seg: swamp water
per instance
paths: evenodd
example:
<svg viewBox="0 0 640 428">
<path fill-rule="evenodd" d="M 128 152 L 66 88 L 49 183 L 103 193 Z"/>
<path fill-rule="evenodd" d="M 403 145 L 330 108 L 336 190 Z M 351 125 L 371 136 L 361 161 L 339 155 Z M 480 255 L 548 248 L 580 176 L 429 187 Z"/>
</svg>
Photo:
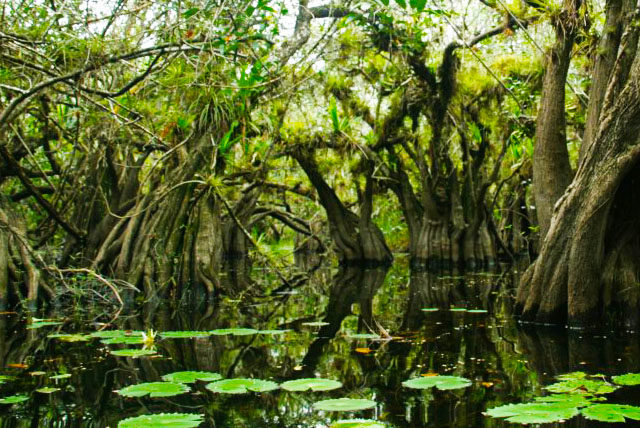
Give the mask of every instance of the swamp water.
<svg viewBox="0 0 640 428">
<path fill-rule="evenodd" d="M 509 417 L 526 421 L 568 419 L 562 427 L 631 426 L 639 422 L 605 423 L 594 420 L 640 417 L 636 407 L 600 406 L 612 403 L 640 406 L 640 386 L 617 386 L 613 383 L 640 384 L 635 377 L 615 378 L 611 376 L 640 372 L 640 337 L 632 332 L 589 333 L 556 328 L 518 325 L 509 315 L 510 276 L 470 275 L 463 277 L 441 277 L 429 272 L 408 273 L 406 268 L 395 266 L 390 270 L 327 269 L 314 272 L 311 279 L 291 288 L 282 287 L 270 272 L 253 269 L 254 286 L 244 278 L 227 278 L 229 292 L 208 306 L 149 301 L 137 310 L 123 311 L 112 321 L 113 314 L 96 315 L 86 308 L 39 314 L 41 321 L 13 312 L 0 314 L 0 419 L 0 427 L 256 427 L 491 427 L 522 426 L 504 421 Z M 492 418 L 483 412 L 510 403 L 536 403 L 528 408 L 500 408 Z M 368 419 L 377 423 L 337 423 L 337 420 Z M 185 414 L 152 418 L 146 423 L 140 415 Z M 318 377 L 326 381 L 284 382 Z M 553 403 L 533 401 L 549 395 Z M 346 398 L 359 401 L 324 401 Z M 333 411 L 354 407 L 362 410 Z M 580 371 L 559 379 L 559 375 Z"/>
</svg>

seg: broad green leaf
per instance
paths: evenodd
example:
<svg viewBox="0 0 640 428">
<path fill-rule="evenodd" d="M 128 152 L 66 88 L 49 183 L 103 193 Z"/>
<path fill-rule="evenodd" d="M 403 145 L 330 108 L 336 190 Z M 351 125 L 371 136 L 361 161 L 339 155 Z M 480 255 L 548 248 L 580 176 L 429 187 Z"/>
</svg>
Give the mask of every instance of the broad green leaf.
<svg viewBox="0 0 640 428">
<path fill-rule="evenodd" d="M 266 392 L 278 389 L 278 384 L 274 382 L 265 380 L 255 379 L 248 379 L 238 378 L 236 379 L 228 379 L 214 382 L 206 385 L 206 388 L 211 391 L 216 393 L 241 394 L 251 391 L 256 392 Z"/>
<path fill-rule="evenodd" d="M 560 403 L 567 406 L 572 407 L 583 407 L 588 406 L 592 404 L 592 400 L 580 394 L 553 394 L 548 396 L 536 397 L 535 401 L 539 402 L 552 403 Z"/>
<path fill-rule="evenodd" d="M 307 378 L 305 379 L 300 379 L 288 381 L 281 384 L 281 388 L 293 392 L 313 390 L 311 391 L 327 391 L 336 389 L 342 387 L 342 383 L 338 381 L 334 380 L 318 378 Z"/>
<path fill-rule="evenodd" d="M 156 351 L 148 349 L 125 349 L 121 350 L 113 350 L 109 351 L 113 356 L 131 357 L 136 358 L 146 356 L 155 355 Z"/>
<path fill-rule="evenodd" d="M 488 311 L 484 309 L 470 309 L 466 311 L 469 313 L 488 313 Z"/>
<path fill-rule="evenodd" d="M 217 335 L 229 335 L 240 336 L 256 334 L 258 333 L 258 330 L 247 328 L 229 328 L 227 329 L 218 329 L 210 331 L 210 334 Z"/>
<path fill-rule="evenodd" d="M 367 419 L 353 419 L 349 420 L 340 420 L 335 422 L 331 424 L 330 428 L 388 428 L 388 425 L 385 424 L 378 421 Z"/>
<path fill-rule="evenodd" d="M 157 333 L 163 338 L 192 338 L 209 337 L 212 333 L 208 331 L 166 331 Z"/>
<path fill-rule="evenodd" d="M 592 420 L 604 422 L 625 422 L 625 418 L 636 420 L 640 420 L 640 407 L 630 405 L 616 404 L 594 404 L 581 410 L 581 414 L 586 418 Z"/>
<path fill-rule="evenodd" d="M 0 398 L 0 404 L 14 404 L 23 402 L 29 400 L 29 396 L 25 395 L 17 394 L 19 395 L 7 396 L 9 397 Z"/>
<path fill-rule="evenodd" d="M 510 404 L 488 409 L 484 414 L 496 418 L 504 418 L 509 422 L 513 423 L 530 424 L 548 423 L 557 422 L 569 419 L 575 416 L 579 413 L 577 407 L 571 406 L 570 403 L 548 403 L 537 402 L 533 403 Z"/>
<path fill-rule="evenodd" d="M 80 342 L 89 341 L 91 338 L 91 336 L 82 334 L 51 334 L 46 337 L 50 338 L 54 338 L 65 342 Z"/>
<path fill-rule="evenodd" d="M 376 402 L 371 400 L 365 399 L 340 398 L 338 399 L 332 399 L 319 401 L 314 403 L 313 406 L 316 410 L 331 411 L 357 411 L 372 408 L 376 406 Z"/>
<path fill-rule="evenodd" d="M 380 0 L 381 2 L 384 6 L 388 6 L 389 4 L 389 0 Z"/>
<path fill-rule="evenodd" d="M 101 331 L 97 331 L 90 334 L 91 337 L 103 339 L 110 338 L 125 336 L 142 336 L 143 331 L 136 331 L 114 330 L 103 330 Z"/>
<path fill-rule="evenodd" d="M 612 379 L 615 384 L 629 386 L 640 385 L 640 373 L 628 373 L 623 375 L 613 376 Z"/>
<path fill-rule="evenodd" d="M 259 334 L 272 335 L 279 335 L 284 334 L 291 331 L 290 329 L 285 329 L 283 330 L 259 330 L 258 332 Z"/>
<path fill-rule="evenodd" d="M 439 308 L 422 308 L 421 310 L 425 312 L 435 312 L 439 311 Z"/>
<path fill-rule="evenodd" d="M 143 344 L 144 340 L 142 336 L 118 336 L 111 338 L 106 338 L 101 340 L 101 343 L 106 344 Z"/>
<path fill-rule="evenodd" d="M 182 15 L 184 19 L 188 19 L 192 16 L 196 14 L 200 9 L 196 7 L 188 9 L 189 10 L 184 11 Z"/>
<path fill-rule="evenodd" d="M 14 379 L 14 377 L 5 375 L 0 375 L 0 384 L 6 383 L 6 382 Z"/>
<path fill-rule="evenodd" d="M 327 325 L 329 325 L 329 323 L 321 321 L 316 321 L 318 322 L 305 322 L 301 324 L 305 326 L 316 327 L 321 327 Z"/>
<path fill-rule="evenodd" d="M 181 371 L 168 374 L 162 376 L 162 380 L 170 382 L 187 383 L 193 383 L 198 380 L 210 382 L 211 381 L 216 381 L 222 379 L 222 377 L 220 374 L 212 372 L 194 371 Z"/>
<path fill-rule="evenodd" d="M 348 339 L 349 338 L 356 339 L 380 339 L 380 336 L 376 334 L 368 333 L 363 333 L 359 334 L 347 334 Z"/>
<path fill-rule="evenodd" d="M 588 375 L 584 372 L 578 371 L 576 372 L 572 372 L 564 374 L 556 375 L 556 379 L 564 381 L 571 380 L 576 380 L 585 379 Z"/>
<path fill-rule="evenodd" d="M 473 383 L 466 378 L 454 376 L 444 376 L 438 375 L 436 376 L 420 377 L 411 379 L 403 382 L 402 385 L 408 388 L 419 389 L 429 389 L 435 386 L 437 388 L 441 390 L 449 390 L 469 387 Z"/>
<path fill-rule="evenodd" d="M 128 386 L 117 391 L 118 394 L 127 397 L 142 397 L 148 395 L 151 397 L 167 397 L 182 394 L 190 391 L 189 387 L 181 383 L 173 382 L 147 382 L 149 383 L 144 383 Z"/>
<path fill-rule="evenodd" d="M 462 307 L 453 307 L 449 309 L 449 311 L 454 312 L 466 312 L 467 310 L 466 308 Z"/>
<path fill-rule="evenodd" d="M 404 0 L 395 0 L 398 5 L 402 8 L 405 9 L 406 7 L 406 1 Z"/>
<path fill-rule="evenodd" d="M 419 12 L 422 12 L 424 9 L 426 4 L 426 0 L 410 0 L 410 6 L 414 9 Z"/>
<path fill-rule="evenodd" d="M 62 374 L 50 376 L 49 378 L 52 379 L 57 380 L 66 379 L 72 377 L 72 374 L 68 373 L 64 374 Z"/>
<path fill-rule="evenodd" d="M 60 391 L 60 388 L 50 387 L 43 387 L 35 390 L 38 392 L 46 394 L 50 394 L 55 392 Z"/>
<path fill-rule="evenodd" d="M 618 386 L 612 385 L 602 380 L 588 379 L 577 379 L 575 380 L 565 380 L 545 387 L 548 391 L 556 393 L 594 394 L 605 394 L 610 393 L 618 389 Z"/>
<path fill-rule="evenodd" d="M 163 414 L 143 415 L 122 420 L 118 424 L 118 428 L 189 428 L 198 427 L 203 421 L 203 415 L 195 414 L 191 414 L 173 413 L 167 414 L 161 413 Z"/>
</svg>

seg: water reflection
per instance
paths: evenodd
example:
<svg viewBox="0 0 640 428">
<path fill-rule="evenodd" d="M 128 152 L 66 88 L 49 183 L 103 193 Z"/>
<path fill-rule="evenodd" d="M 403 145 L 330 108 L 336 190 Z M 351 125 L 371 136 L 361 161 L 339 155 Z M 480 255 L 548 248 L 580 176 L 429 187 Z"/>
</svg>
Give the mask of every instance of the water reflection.
<svg viewBox="0 0 640 428">
<path fill-rule="evenodd" d="M 294 329 L 285 335 L 213 336 L 195 339 L 159 340 L 156 345 L 161 358 L 114 358 L 99 341 L 68 343 L 46 337 L 51 333 L 95 330 L 91 322 L 109 321 L 108 315 L 94 319 L 88 314 L 67 314 L 62 325 L 26 331 L 24 318 L 17 314 L 0 314 L 0 372 L 17 378 L 0 386 L 1 398 L 16 393 L 31 393 L 30 400 L 18 406 L 0 406 L 0 427 L 116 427 L 120 419 L 150 412 L 195 412 L 207 415 L 203 427 L 322 427 L 342 416 L 312 410 L 313 401 L 344 396 L 377 400 L 378 408 L 354 414 L 360 417 L 376 417 L 396 427 L 488 427 L 509 425 L 481 415 L 486 408 L 509 402 L 522 401 L 542 392 L 542 386 L 551 382 L 556 374 L 579 370 L 609 374 L 640 371 L 640 342 L 637 335 L 624 332 L 590 333 L 556 328 L 517 325 L 508 315 L 509 285 L 503 277 L 483 275 L 449 277 L 424 271 L 409 272 L 395 266 L 388 269 L 322 268 L 312 271 L 309 279 L 284 288 L 274 280 L 270 295 L 263 292 L 270 272 L 253 269 L 249 278 L 246 274 L 225 277 L 229 293 L 222 293 L 208 303 L 172 305 L 152 299 L 137 312 L 123 315 L 110 327 L 134 330 L 208 330 L 231 327 L 250 327 L 258 329 Z M 253 377 L 281 381 L 304 377 L 325 377 L 343 381 L 343 389 L 321 393 L 289 393 L 284 391 L 238 396 L 214 395 L 198 384 L 195 393 L 161 399 L 132 399 L 120 397 L 112 391 L 139 382 L 158 381 L 163 374 L 181 370 L 217 371 L 226 377 Z M 401 386 L 403 380 L 432 373 L 461 375 L 474 381 L 472 387 L 454 391 L 414 391 Z M 611 401 L 640 405 L 640 399 L 632 388 L 615 395 Z M 389 333 L 394 340 L 352 339 L 347 333 Z M 450 307 L 487 309 L 489 313 L 450 311 Z M 51 394 L 32 392 L 43 386 L 62 388 Z M 55 382 L 48 376 L 69 372 L 73 377 Z M 577 418 L 562 426 L 584 426 L 585 422 Z M 306 325 L 309 321 L 324 321 L 322 328 Z M 428 313 L 424 308 L 439 308 Z"/>
</svg>

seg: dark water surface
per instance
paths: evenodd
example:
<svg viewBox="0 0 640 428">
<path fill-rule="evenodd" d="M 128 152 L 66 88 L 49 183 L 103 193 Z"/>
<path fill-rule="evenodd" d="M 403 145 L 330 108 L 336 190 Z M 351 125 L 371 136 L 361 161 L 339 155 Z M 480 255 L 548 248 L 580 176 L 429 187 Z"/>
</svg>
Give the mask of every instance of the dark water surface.
<svg viewBox="0 0 640 428">
<path fill-rule="evenodd" d="M 15 377 L 0 386 L 0 398 L 19 393 L 29 394 L 29 401 L 14 405 L 0 405 L 0 427 L 116 427 L 122 419 L 147 413 L 176 412 L 205 414 L 204 427 L 328 427 L 333 420 L 356 417 L 377 419 L 395 427 L 479 427 L 512 426 L 505 422 L 484 416 L 481 412 L 501 404 L 526 401 L 544 393 L 543 386 L 554 382 L 554 375 L 578 370 L 609 375 L 640 371 L 640 341 L 637 334 L 625 331 L 589 333 L 558 328 L 518 325 L 509 314 L 511 275 L 480 274 L 446 278 L 429 272 L 408 273 L 406 269 L 396 265 L 390 270 L 320 269 L 292 289 L 284 288 L 269 271 L 255 269 L 250 278 L 227 277 L 228 294 L 219 296 L 212 305 L 160 302 L 146 302 L 141 309 L 124 311 L 112 322 L 113 313 L 97 313 L 82 303 L 71 309 L 49 312 L 45 317 L 59 319 L 62 324 L 26 330 L 27 315 L 16 313 L 0 314 L 0 374 Z M 283 381 L 307 376 L 340 380 L 344 386 L 334 391 L 294 393 L 281 390 L 240 395 L 213 394 L 198 382 L 188 394 L 164 398 L 124 398 L 113 392 L 128 385 L 159 380 L 162 375 L 183 369 L 217 372 L 226 378 L 245 377 Z M 211 336 L 197 339 L 155 339 L 158 357 L 114 357 L 109 350 L 139 347 L 143 345 L 103 345 L 99 340 L 71 343 L 47 336 L 54 333 L 89 333 L 98 329 L 153 330 L 209 330 L 234 327 L 292 330 L 282 335 Z M 468 377 L 473 383 L 469 388 L 447 391 L 406 389 L 400 384 L 409 378 L 435 373 Z M 377 401 L 376 409 L 341 414 L 317 411 L 311 407 L 315 401 L 338 397 L 365 398 Z M 640 405 L 639 387 L 627 387 L 609 395 L 607 401 Z M 383 328 L 394 340 L 353 339 L 349 333 L 380 333 Z M 579 416 L 561 426 L 586 427 L 622 425 L 592 423 Z M 450 311 L 451 307 L 489 310 L 485 313 Z M 34 391 L 43 387 L 61 388 L 50 394 Z M 305 322 L 327 322 L 324 326 L 308 326 Z M 57 380 L 49 377 L 67 373 L 72 376 Z M 422 308 L 439 308 L 432 313 Z"/>
</svg>

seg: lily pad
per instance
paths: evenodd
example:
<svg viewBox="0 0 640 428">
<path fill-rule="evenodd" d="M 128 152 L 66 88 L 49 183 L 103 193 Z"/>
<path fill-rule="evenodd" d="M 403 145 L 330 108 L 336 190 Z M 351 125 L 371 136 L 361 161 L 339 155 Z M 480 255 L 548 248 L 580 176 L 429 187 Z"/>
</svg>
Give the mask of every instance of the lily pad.
<svg viewBox="0 0 640 428">
<path fill-rule="evenodd" d="M 583 407 L 588 406 L 592 404 L 592 400 L 584 395 L 578 394 L 553 394 L 548 396 L 536 397 L 535 401 L 539 402 L 550 403 L 561 403 L 564 405 L 571 407 Z"/>
<path fill-rule="evenodd" d="M 313 327 L 320 327 L 325 326 L 330 324 L 327 322 L 321 321 L 317 321 L 315 322 L 305 322 L 301 324 L 301 325 Z"/>
<path fill-rule="evenodd" d="M 625 422 L 625 418 L 636 420 L 640 420 L 640 407 L 630 405 L 616 404 L 594 404 L 581 410 L 582 415 L 586 418 L 592 420 L 604 422 Z"/>
<path fill-rule="evenodd" d="M 572 372 L 564 374 L 557 375 L 555 379 L 562 380 L 575 380 L 584 379 L 588 376 L 585 372 L 579 371 L 575 372 Z"/>
<path fill-rule="evenodd" d="M 68 373 L 64 374 L 62 374 L 50 376 L 49 378 L 52 379 L 57 380 L 66 379 L 72 377 L 72 374 Z"/>
<path fill-rule="evenodd" d="M 421 310 L 425 312 L 435 312 L 439 311 L 439 308 L 422 308 Z"/>
<path fill-rule="evenodd" d="M 241 336 L 257 334 L 259 330 L 247 328 L 229 328 L 227 329 L 218 329 L 210 331 L 210 334 L 217 335 L 228 335 Z"/>
<path fill-rule="evenodd" d="M 203 421 L 203 416 L 198 414 L 173 413 L 167 414 L 161 413 L 163 414 L 143 415 L 125 419 L 118 423 L 118 428 L 189 428 L 198 427 Z"/>
<path fill-rule="evenodd" d="M 311 390 L 314 391 L 327 391 L 336 389 L 342 387 L 342 383 L 335 380 L 319 378 L 306 378 L 304 379 L 300 379 L 288 381 L 281 384 L 281 388 L 293 392 L 298 392 Z"/>
<path fill-rule="evenodd" d="M 314 403 L 313 406 L 316 410 L 331 411 L 355 411 L 367 409 L 375 407 L 377 403 L 375 401 L 364 399 L 338 398 L 340 399 L 331 399 L 319 401 Z"/>
<path fill-rule="evenodd" d="M 51 334 L 46 337 L 50 338 L 54 338 L 65 342 L 83 342 L 88 341 L 92 338 L 90 336 L 82 334 Z"/>
<path fill-rule="evenodd" d="M 29 396 L 25 395 L 17 394 L 19 395 L 7 396 L 9 397 L 0 398 L 0 404 L 14 404 L 23 402 L 29 400 Z"/>
<path fill-rule="evenodd" d="M 12 376 L 0 375 L 0 384 L 6 383 L 6 382 L 15 379 Z"/>
<path fill-rule="evenodd" d="M 403 382 L 402 385 L 408 388 L 419 389 L 429 389 L 435 386 L 437 388 L 441 390 L 449 390 L 469 387 L 473 383 L 466 378 L 455 376 L 444 376 L 438 375 L 436 376 L 420 377 L 411 379 Z"/>
<path fill-rule="evenodd" d="M 50 326 L 61 325 L 62 323 L 63 322 L 55 321 L 35 321 L 30 323 L 29 323 L 26 328 L 29 329 L 38 329 L 43 327 Z"/>
<path fill-rule="evenodd" d="M 279 330 L 275 329 L 277 330 L 259 330 L 258 332 L 259 334 L 272 335 L 279 335 L 284 334 L 291 331 L 290 329 Z"/>
<path fill-rule="evenodd" d="M 117 391 L 118 394 L 127 397 L 142 397 L 148 395 L 151 397 L 169 397 L 185 393 L 190 391 L 189 387 L 181 383 L 173 382 L 150 382 L 132 385 L 131 385 Z"/>
<path fill-rule="evenodd" d="M 143 344 L 144 340 L 142 336 L 118 336 L 111 338 L 105 338 L 101 340 L 101 343 L 106 344 Z"/>
<path fill-rule="evenodd" d="M 158 334 L 163 338 L 167 339 L 178 338 L 196 338 L 209 337 L 212 333 L 208 331 L 165 331 Z"/>
<path fill-rule="evenodd" d="M 470 313 L 478 313 L 476 314 L 483 313 L 488 313 L 488 310 L 482 309 L 468 309 L 467 312 Z"/>
<path fill-rule="evenodd" d="M 536 402 L 532 403 L 510 404 L 488 409 L 484 414 L 496 418 L 505 418 L 507 422 L 526 424 L 553 423 L 566 420 L 575 416 L 579 413 L 578 408 L 566 403 L 549 403 Z"/>
<path fill-rule="evenodd" d="M 331 428 L 388 428 L 388 425 L 375 420 L 367 419 L 351 419 L 349 420 L 340 420 L 335 422 L 331 424 Z"/>
<path fill-rule="evenodd" d="M 194 371 L 181 371 L 168 374 L 162 376 L 162 380 L 170 382 L 187 383 L 193 383 L 198 380 L 205 381 L 216 381 L 222 379 L 222 377 L 220 374 L 212 372 Z"/>
<path fill-rule="evenodd" d="M 60 391 L 60 388 L 50 387 L 41 387 L 43 388 L 36 389 L 36 392 L 47 394 L 50 394 L 55 392 Z"/>
<path fill-rule="evenodd" d="M 612 385 L 602 380 L 592 379 L 576 379 L 574 380 L 566 380 L 544 387 L 549 391 L 555 393 L 589 394 L 590 395 L 606 394 L 614 391 L 620 387 Z"/>
<path fill-rule="evenodd" d="M 348 339 L 349 338 L 356 339 L 380 339 L 380 336 L 376 334 L 370 333 L 363 333 L 359 334 L 347 334 Z"/>
<path fill-rule="evenodd" d="M 125 349 L 121 350 L 111 350 L 110 353 L 115 356 L 131 357 L 136 358 L 146 356 L 155 355 L 156 351 L 148 349 Z"/>
<path fill-rule="evenodd" d="M 467 310 L 467 308 L 461 307 L 453 307 L 449 309 L 449 311 L 454 312 L 466 312 Z"/>
<path fill-rule="evenodd" d="M 628 373 L 623 375 L 613 376 L 612 379 L 614 383 L 620 385 L 631 386 L 640 385 L 640 373 Z"/>
<path fill-rule="evenodd" d="M 101 331 L 97 331 L 90 334 L 91 337 L 103 339 L 108 338 L 112 338 L 124 336 L 142 336 L 143 331 L 137 331 L 115 330 L 103 330 Z"/>
<path fill-rule="evenodd" d="M 248 393 L 249 391 L 258 392 L 266 392 L 278 389 L 278 384 L 274 382 L 266 380 L 236 378 L 238 379 L 227 379 L 214 382 L 206 385 L 207 389 L 215 393 L 239 394 Z"/>
</svg>

